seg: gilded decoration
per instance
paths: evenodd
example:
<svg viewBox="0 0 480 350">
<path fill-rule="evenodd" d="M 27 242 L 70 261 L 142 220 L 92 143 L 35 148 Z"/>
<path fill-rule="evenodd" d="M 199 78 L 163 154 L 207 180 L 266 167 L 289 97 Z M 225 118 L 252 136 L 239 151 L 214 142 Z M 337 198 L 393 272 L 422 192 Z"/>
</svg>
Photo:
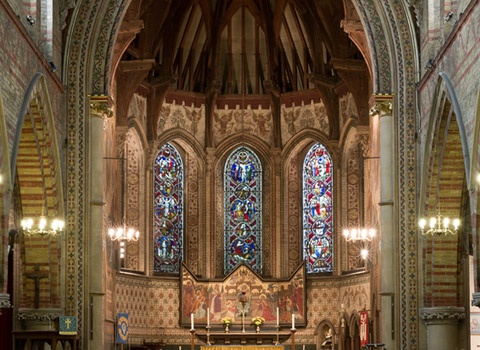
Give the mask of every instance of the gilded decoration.
<svg viewBox="0 0 480 350">
<path fill-rule="evenodd" d="M 190 326 L 192 313 L 196 324 L 206 325 L 208 317 L 211 324 L 221 324 L 222 318 L 230 317 L 236 325 L 241 322 L 242 313 L 245 309 L 245 317 L 264 317 L 266 325 L 275 325 L 277 320 L 277 306 L 280 325 L 290 325 L 292 318 L 291 314 L 295 314 L 296 324 L 306 326 L 306 311 L 307 305 L 305 297 L 305 269 L 303 263 L 290 278 L 283 280 L 275 280 L 263 279 L 258 275 L 247 265 L 240 265 L 222 280 L 198 280 L 183 264 L 181 275 L 181 290 L 180 321 L 183 326 Z M 240 299 L 246 300 L 244 307 Z M 210 316 L 206 315 L 209 310 Z"/>
</svg>

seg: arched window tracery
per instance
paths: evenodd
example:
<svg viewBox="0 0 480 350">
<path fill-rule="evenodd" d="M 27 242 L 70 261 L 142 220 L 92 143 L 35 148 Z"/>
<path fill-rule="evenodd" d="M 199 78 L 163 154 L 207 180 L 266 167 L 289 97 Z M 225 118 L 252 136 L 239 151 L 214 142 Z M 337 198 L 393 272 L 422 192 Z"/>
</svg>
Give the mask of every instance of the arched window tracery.
<svg viewBox="0 0 480 350">
<path fill-rule="evenodd" d="M 154 214 L 153 222 L 154 230 L 153 234 L 154 260 L 154 272 L 179 273 L 179 265 L 183 257 L 184 201 L 184 170 L 182 158 L 176 148 L 169 143 L 166 143 L 157 154 L 154 165 Z"/>
<path fill-rule="evenodd" d="M 257 273 L 262 273 L 262 170 L 261 162 L 253 151 L 243 146 L 234 150 L 225 163 L 224 174 L 224 257 L 224 272 L 228 273 L 241 263 L 249 264 Z"/>
<path fill-rule="evenodd" d="M 306 268 L 308 273 L 333 272 L 333 172 L 332 159 L 325 147 L 321 143 L 316 143 L 309 150 L 304 160 L 303 169 L 303 257 L 306 262 Z"/>
</svg>

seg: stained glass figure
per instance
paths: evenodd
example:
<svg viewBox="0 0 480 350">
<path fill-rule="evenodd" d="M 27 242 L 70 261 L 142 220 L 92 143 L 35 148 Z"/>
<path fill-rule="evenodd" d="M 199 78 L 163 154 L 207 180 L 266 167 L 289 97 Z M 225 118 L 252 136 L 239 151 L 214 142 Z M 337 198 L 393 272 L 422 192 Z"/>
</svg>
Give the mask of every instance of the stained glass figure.
<svg viewBox="0 0 480 350">
<path fill-rule="evenodd" d="M 226 274 L 241 263 L 246 263 L 259 273 L 262 273 L 262 239 L 261 235 L 262 221 L 262 170 L 260 161 L 253 151 L 243 146 L 235 150 L 226 161 L 224 172 L 224 205 L 225 255 L 224 268 Z"/>
<path fill-rule="evenodd" d="M 179 153 L 172 144 L 167 143 L 160 150 L 155 158 L 154 169 L 154 215 L 153 219 L 154 223 L 154 272 L 179 273 L 179 264 L 183 257 L 183 211 L 184 207 L 183 200 L 183 164 Z"/>
<path fill-rule="evenodd" d="M 332 237 L 333 227 L 332 202 L 333 186 L 333 170 L 331 157 L 323 145 L 317 142 L 308 152 L 305 158 L 303 166 L 303 248 L 304 250 L 303 257 L 306 262 L 307 273 L 333 272 L 333 241 Z"/>
</svg>

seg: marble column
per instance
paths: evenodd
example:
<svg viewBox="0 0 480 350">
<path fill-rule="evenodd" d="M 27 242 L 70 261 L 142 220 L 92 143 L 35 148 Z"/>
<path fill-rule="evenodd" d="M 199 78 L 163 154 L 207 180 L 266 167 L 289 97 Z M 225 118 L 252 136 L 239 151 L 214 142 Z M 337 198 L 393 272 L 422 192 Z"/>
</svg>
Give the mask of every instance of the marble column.
<svg viewBox="0 0 480 350">
<path fill-rule="evenodd" d="M 99 350 L 104 348 L 103 305 L 104 297 L 105 293 L 103 285 L 104 265 L 104 235 L 103 231 L 104 181 L 104 126 L 111 114 L 109 106 L 109 100 L 107 96 L 90 96 L 90 103 L 90 195 L 90 218 L 89 241 L 89 301 L 90 309 L 88 322 L 84 319 L 84 326 L 90 328 L 90 333 L 88 338 L 90 339 L 90 349 Z"/>
<path fill-rule="evenodd" d="M 380 239 L 381 269 L 381 331 L 382 341 L 387 349 L 392 350 L 396 348 L 394 336 L 397 332 L 393 321 L 395 317 L 393 304 L 395 299 L 395 239 L 394 202 L 394 186 L 395 170 L 394 153 L 395 147 L 394 140 L 394 126 L 392 112 L 392 95 L 374 95 L 374 104 L 371 113 L 379 116 L 380 165 Z"/>
<path fill-rule="evenodd" d="M 427 327 L 427 350 L 458 350 L 458 321 L 465 319 L 465 309 L 462 307 L 455 307 L 434 307 L 422 308 L 420 311 L 420 315 Z"/>
</svg>

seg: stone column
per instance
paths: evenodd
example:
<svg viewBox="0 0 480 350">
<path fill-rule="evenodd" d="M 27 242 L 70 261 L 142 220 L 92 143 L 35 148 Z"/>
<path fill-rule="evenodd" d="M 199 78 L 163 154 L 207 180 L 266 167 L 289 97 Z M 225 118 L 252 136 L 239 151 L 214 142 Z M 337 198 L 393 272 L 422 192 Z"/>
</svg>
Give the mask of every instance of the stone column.
<svg viewBox="0 0 480 350">
<path fill-rule="evenodd" d="M 89 268 L 89 299 L 90 311 L 88 320 L 84 320 L 84 326 L 90 328 L 88 338 L 90 341 L 89 349 L 103 349 L 104 345 L 103 334 L 104 334 L 103 323 L 103 301 L 105 293 L 103 285 L 104 265 L 103 255 L 104 245 L 103 231 L 104 181 L 104 124 L 109 116 L 111 118 L 111 111 L 109 107 L 109 100 L 107 96 L 90 96 L 90 190 L 90 201 L 89 256 L 88 264 Z"/>
<path fill-rule="evenodd" d="M 395 232 L 394 209 L 394 184 L 395 172 L 394 151 L 395 147 L 394 140 L 394 126 L 392 112 L 392 95 L 374 95 L 374 106 L 372 109 L 371 114 L 379 115 L 380 153 L 380 234 L 381 245 L 380 247 L 381 257 L 381 289 L 380 293 L 381 299 L 381 331 L 382 341 L 387 349 L 392 350 L 396 348 L 395 345 L 394 335 L 397 334 L 394 323 L 394 307 L 392 307 L 395 301 Z"/>
<path fill-rule="evenodd" d="M 420 309 L 420 316 L 424 321 L 427 327 L 427 350 L 458 350 L 458 321 L 465 319 L 465 309 L 462 307 L 429 307 Z"/>
</svg>

